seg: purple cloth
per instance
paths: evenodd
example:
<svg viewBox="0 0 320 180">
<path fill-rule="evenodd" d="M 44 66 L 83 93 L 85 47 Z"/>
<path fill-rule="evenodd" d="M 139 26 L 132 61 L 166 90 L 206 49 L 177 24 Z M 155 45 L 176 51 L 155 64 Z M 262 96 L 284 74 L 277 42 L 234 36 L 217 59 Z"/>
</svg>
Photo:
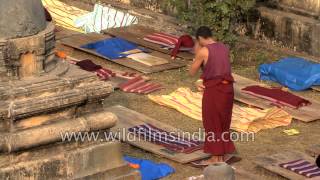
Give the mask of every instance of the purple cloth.
<svg viewBox="0 0 320 180">
<path fill-rule="evenodd" d="M 279 164 L 280 167 L 287 169 L 300 175 L 302 175 L 309 178 L 318 177 L 320 177 L 320 168 L 316 166 L 316 165 L 309 162 L 305 160 L 301 159 L 300 159 L 298 160 L 297 160 L 285 163 Z"/>
<path fill-rule="evenodd" d="M 203 149 L 202 148 L 203 142 L 199 141 L 189 140 L 187 140 L 182 137 L 177 136 L 172 133 L 163 130 L 153 126 L 149 124 L 142 124 L 144 125 L 140 125 L 127 129 L 130 130 L 128 131 L 133 133 L 137 136 L 141 136 L 142 137 L 146 140 L 163 146 L 166 148 L 175 152 L 186 153 L 191 153 L 197 150 Z"/>
</svg>

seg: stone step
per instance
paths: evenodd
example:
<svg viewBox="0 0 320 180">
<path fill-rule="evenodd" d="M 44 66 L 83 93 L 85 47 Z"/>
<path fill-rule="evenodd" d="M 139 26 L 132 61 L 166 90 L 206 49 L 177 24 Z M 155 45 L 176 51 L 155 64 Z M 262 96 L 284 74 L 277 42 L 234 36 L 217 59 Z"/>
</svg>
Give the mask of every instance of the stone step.
<svg viewBox="0 0 320 180">
<path fill-rule="evenodd" d="M 117 117 L 112 113 L 103 111 L 101 112 L 93 113 L 78 117 L 79 118 L 64 119 L 48 124 L 27 129 L 19 131 L 13 132 L 3 133 L 5 132 L 0 133 L 0 152 L 10 152 L 22 150 L 62 141 L 62 136 L 67 133 L 76 133 L 80 132 L 89 133 L 93 131 L 103 130 L 111 128 L 115 125 L 117 121 Z M 69 140 L 67 139 L 64 141 L 69 142 L 73 141 L 76 139 Z M 88 141 L 88 139 L 84 139 L 84 141 Z"/>
<path fill-rule="evenodd" d="M 85 179 L 96 174 L 102 173 L 115 174 L 119 173 L 119 176 L 124 176 L 127 174 L 133 174 L 133 170 L 128 169 L 126 164 L 122 159 L 121 146 L 119 142 L 106 142 L 100 143 L 87 143 L 79 144 L 75 143 L 67 144 L 54 145 L 51 147 L 29 151 L 22 153 L 10 155 L 0 155 L 0 179 L 32 179 L 36 180 L 49 179 Z M 122 170 L 122 175 L 118 172 Z M 138 179 L 133 177 L 133 180 Z M 106 179 L 110 179 L 107 176 Z"/>
<path fill-rule="evenodd" d="M 51 92 L 45 89 L 41 89 L 47 93 L 43 93 L 40 97 L 29 97 L 17 100 L 11 100 L 3 101 L 8 105 L 0 108 L 0 113 L 2 116 L 0 119 L 19 119 L 33 115 L 40 114 L 68 107 L 75 106 L 88 102 L 98 100 L 102 98 L 108 97 L 113 90 L 112 84 L 106 82 L 100 81 L 95 82 L 89 83 L 72 89 L 59 92 Z M 49 88 L 52 86 L 48 86 Z"/>
</svg>

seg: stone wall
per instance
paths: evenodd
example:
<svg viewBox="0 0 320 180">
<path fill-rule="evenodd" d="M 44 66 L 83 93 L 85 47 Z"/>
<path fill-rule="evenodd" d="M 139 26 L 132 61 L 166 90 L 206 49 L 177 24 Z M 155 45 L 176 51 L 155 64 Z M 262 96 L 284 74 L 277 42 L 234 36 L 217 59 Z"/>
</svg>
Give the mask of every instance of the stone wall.
<svg viewBox="0 0 320 180">
<path fill-rule="evenodd" d="M 269 1 L 264 1 L 258 9 L 260 13 L 261 22 L 261 31 L 264 36 L 272 40 L 275 40 L 282 43 L 285 46 L 290 47 L 298 51 L 306 52 L 311 55 L 318 57 L 320 57 L 320 0 L 267 0 Z"/>
<path fill-rule="evenodd" d="M 296 11 L 308 14 L 315 16 L 319 16 L 320 18 L 320 0 L 279 0 L 279 5 L 285 8 L 288 8 L 293 10 Z"/>
</svg>

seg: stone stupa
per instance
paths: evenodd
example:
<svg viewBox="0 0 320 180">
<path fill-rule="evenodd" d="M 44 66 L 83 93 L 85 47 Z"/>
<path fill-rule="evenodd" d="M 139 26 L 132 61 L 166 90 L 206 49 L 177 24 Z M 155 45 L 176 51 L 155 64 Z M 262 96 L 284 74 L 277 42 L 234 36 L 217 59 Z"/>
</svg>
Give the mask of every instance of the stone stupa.
<svg viewBox="0 0 320 180">
<path fill-rule="evenodd" d="M 131 170 L 123 160 L 119 142 L 61 142 L 61 134 L 65 133 L 76 132 L 106 131 L 117 123 L 117 117 L 113 114 L 103 110 L 102 102 L 114 90 L 110 83 L 99 80 L 94 73 L 84 71 L 55 56 L 55 27 L 53 23 L 46 22 L 43 5 L 40 0 L 0 0 L 0 153 L 0 179 L 100 179 L 133 178 L 137 177 L 137 173 Z"/>
</svg>

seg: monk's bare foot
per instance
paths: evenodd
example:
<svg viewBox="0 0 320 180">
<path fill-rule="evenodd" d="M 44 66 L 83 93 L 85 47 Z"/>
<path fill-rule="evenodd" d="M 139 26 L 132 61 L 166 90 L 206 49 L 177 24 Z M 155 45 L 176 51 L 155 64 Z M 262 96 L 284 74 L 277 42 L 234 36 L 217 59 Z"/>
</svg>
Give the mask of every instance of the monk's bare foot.
<svg viewBox="0 0 320 180">
<path fill-rule="evenodd" d="M 212 156 L 210 159 L 201 161 L 201 165 L 209 165 L 219 162 L 223 162 L 224 161 L 223 157 L 224 158 L 223 156 Z"/>
</svg>

